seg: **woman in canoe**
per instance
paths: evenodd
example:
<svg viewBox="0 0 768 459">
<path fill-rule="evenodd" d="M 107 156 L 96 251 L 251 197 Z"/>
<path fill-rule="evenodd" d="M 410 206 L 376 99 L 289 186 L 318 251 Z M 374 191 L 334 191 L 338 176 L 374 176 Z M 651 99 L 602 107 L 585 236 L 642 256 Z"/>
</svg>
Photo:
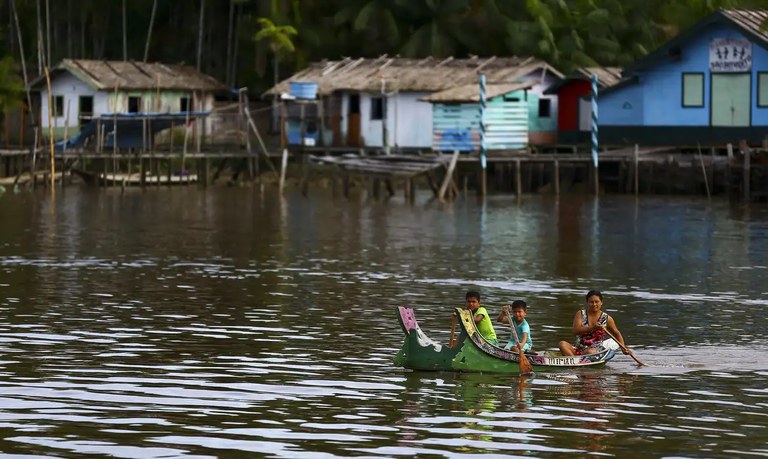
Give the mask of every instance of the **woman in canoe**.
<svg viewBox="0 0 768 459">
<path fill-rule="evenodd" d="M 602 346 L 603 341 L 610 338 L 606 332 L 606 327 L 624 349 L 624 340 L 612 317 L 602 311 L 603 297 L 601 291 L 591 290 L 586 295 L 586 308 L 578 311 L 574 316 L 573 325 L 573 332 L 577 337 L 574 345 L 566 341 L 560 341 L 559 346 L 562 355 L 567 356 L 593 354 L 599 351 Z"/>
</svg>

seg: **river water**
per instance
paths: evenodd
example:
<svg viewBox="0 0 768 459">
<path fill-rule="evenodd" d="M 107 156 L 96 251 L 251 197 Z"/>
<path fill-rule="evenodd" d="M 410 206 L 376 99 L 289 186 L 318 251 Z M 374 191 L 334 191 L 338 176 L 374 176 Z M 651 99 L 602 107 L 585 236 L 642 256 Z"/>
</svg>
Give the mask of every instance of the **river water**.
<svg viewBox="0 0 768 459">
<path fill-rule="evenodd" d="M 357 194 L 351 201 L 314 189 L 307 198 L 291 191 L 281 197 L 269 188 L 102 190 L 72 187 L 58 190 L 54 199 L 45 192 L 0 195 L 0 457 L 118 457 L 122 458 L 383 457 L 768 457 L 768 318 L 768 208 L 699 199 L 645 196 L 544 196 L 469 198 L 441 205 L 422 193 L 412 205 L 399 198 L 378 202 Z M 538 349 L 553 348 L 560 339 L 569 339 L 571 319 L 592 287 L 605 291 L 605 306 L 645 367 L 620 354 L 603 369 L 531 376 L 411 372 L 391 363 L 403 337 L 395 316 L 396 305 L 414 305 L 421 327 L 436 341 L 448 342 L 451 306 L 460 305 L 467 289 L 479 289 L 491 313 L 517 297 L 528 300 L 532 336 Z"/>
</svg>

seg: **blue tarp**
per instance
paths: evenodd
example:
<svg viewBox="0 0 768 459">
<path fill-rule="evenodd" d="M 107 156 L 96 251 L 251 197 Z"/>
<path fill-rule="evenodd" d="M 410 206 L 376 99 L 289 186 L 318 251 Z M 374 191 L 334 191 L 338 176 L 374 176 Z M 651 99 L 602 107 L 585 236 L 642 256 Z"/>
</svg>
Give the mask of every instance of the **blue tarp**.
<svg viewBox="0 0 768 459">
<path fill-rule="evenodd" d="M 83 147 L 86 141 L 95 135 L 99 125 L 103 126 L 105 138 L 104 143 L 104 148 L 112 148 L 116 129 L 117 135 L 117 148 L 133 148 L 152 147 L 152 138 L 148 138 L 149 145 L 143 145 L 144 134 L 146 129 L 148 134 L 152 135 L 175 126 L 182 126 L 188 121 L 207 116 L 210 112 L 185 112 L 165 113 L 143 112 L 141 113 L 111 113 L 103 114 L 86 124 L 82 125 L 80 131 L 69 138 L 55 143 L 55 149 L 60 152 L 65 148 L 70 149 Z"/>
</svg>

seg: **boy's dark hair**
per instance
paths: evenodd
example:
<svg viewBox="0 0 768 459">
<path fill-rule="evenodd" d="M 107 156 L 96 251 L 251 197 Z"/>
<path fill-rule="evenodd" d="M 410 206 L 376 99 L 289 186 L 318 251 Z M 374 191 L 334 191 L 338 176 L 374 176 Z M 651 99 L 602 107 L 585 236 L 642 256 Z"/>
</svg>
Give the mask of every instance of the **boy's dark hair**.
<svg viewBox="0 0 768 459">
<path fill-rule="evenodd" d="M 481 298 L 480 296 L 480 293 L 476 291 L 469 291 L 466 293 L 465 300 L 467 300 L 471 298 L 476 298 L 479 302 Z"/>
<path fill-rule="evenodd" d="M 512 302 L 511 306 L 512 310 L 520 308 L 524 310 L 525 311 L 527 311 L 527 305 L 525 301 L 521 300 L 516 300 Z"/>
</svg>

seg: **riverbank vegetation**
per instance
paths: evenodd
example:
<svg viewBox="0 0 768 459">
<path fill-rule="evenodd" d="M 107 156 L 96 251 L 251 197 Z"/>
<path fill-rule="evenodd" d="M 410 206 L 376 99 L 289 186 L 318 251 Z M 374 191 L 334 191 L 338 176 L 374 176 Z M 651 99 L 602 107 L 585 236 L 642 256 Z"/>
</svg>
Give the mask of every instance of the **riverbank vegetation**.
<svg viewBox="0 0 768 459">
<path fill-rule="evenodd" d="M 258 92 L 272 85 L 276 76 L 283 79 L 312 61 L 344 57 L 373 57 L 385 54 L 407 57 L 445 57 L 531 55 L 545 59 L 565 72 L 582 65 L 625 66 L 718 8 L 760 8 L 765 0 L 301 0 L 57 0 L 10 0 L 0 5 L 2 36 L 0 53 L 13 59 L 0 62 L 0 76 L 9 75 L 1 67 L 25 63 L 31 76 L 65 58 L 182 62 L 196 67 L 233 87 L 248 86 Z M 19 81 L 11 75 L 0 80 L 0 98 L 19 89 Z M 0 108 L 8 104 L 0 100 Z"/>
</svg>

